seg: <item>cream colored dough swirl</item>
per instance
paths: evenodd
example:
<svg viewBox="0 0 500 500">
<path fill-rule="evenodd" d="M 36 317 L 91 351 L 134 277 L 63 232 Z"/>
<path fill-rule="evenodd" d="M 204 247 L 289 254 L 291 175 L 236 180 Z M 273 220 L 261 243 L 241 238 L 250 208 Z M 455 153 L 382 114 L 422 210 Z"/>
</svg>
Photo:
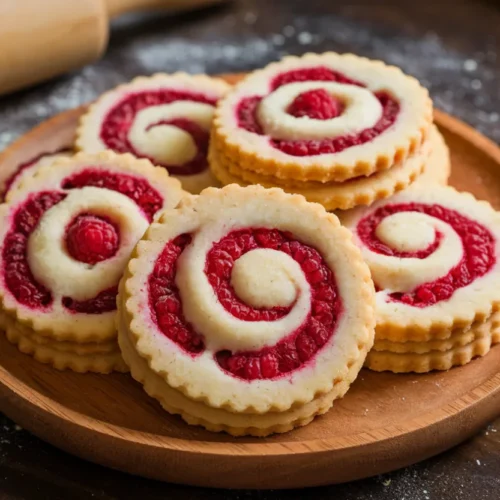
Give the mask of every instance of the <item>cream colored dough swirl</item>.
<svg viewBox="0 0 500 500">
<path fill-rule="evenodd" d="M 35 230 L 28 240 L 28 263 L 37 281 L 52 291 L 54 298 L 61 300 L 65 295 L 77 300 L 85 300 L 93 298 L 100 292 L 117 284 L 132 250 L 138 238 L 148 228 L 148 223 L 138 206 L 129 198 L 117 192 L 109 191 L 104 197 L 101 188 L 87 187 L 70 192 L 66 198 L 45 212 Z M 92 265 L 77 260 L 68 254 L 66 247 L 66 229 L 73 219 L 83 213 L 90 213 L 97 216 L 102 215 L 113 220 L 119 229 L 120 244 L 116 254 L 111 258 Z"/>
<path fill-rule="evenodd" d="M 259 307 L 267 303 L 267 307 L 291 306 L 290 312 L 281 319 L 274 321 L 247 321 L 238 319 L 225 308 L 214 293 L 205 271 L 206 256 L 213 245 L 230 231 L 240 229 L 237 224 L 231 224 L 231 218 L 245 219 L 245 224 L 242 228 L 262 225 L 261 213 L 255 217 L 241 210 L 235 210 L 230 219 L 221 216 L 215 224 L 209 224 L 199 230 L 191 246 L 184 251 L 178 262 L 176 282 L 180 290 L 184 313 L 188 321 L 194 325 L 196 330 L 204 333 L 208 349 L 216 352 L 223 349 L 236 350 L 260 349 L 272 345 L 301 326 L 310 313 L 311 295 L 310 287 L 304 274 L 298 263 L 285 253 L 269 249 L 251 250 L 235 261 L 232 272 L 231 281 L 239 298 L 247 300 L 248 306 Z M 251 280 L 241 279 L 251 276 Z"/>
<path fill-rule="evenodd" d="M 319 82 L 298 82 L 282 86 L 263 99 L 258 108 L 257 112 L 265 133 L 274 139 L 295 140 L 317 140 L 360 132 L 375 125 L 382 115 L 382 107 L 379 101 L 372 92 L 364 88 L 339 83 Z M 294 100 L 301 94 L 313 90 L 323 90 L 342 102 L 345 108 L 341 116 L 327 120 L 314 119 L 307 117 L 296 117 L 288 113 L 287 110 Z"/>
<path fill-rule="evenodd" d="M 198 152 L 198 147 L 190 134 L 182 129 L 168 122 L 178 119 L 187 119 L 196 124 L 208 132 L 213 117 L 214 107 L 208 104 L 189 101 L 177 101 L 172 103 L 146 108 L 138 112 L 128 134 L 129 141 L 142 156 L 147 156 L 154 159 L 158 164 L 173 165 L 183 165 L 193 160 Z"/>
<path fill-rule="evenodd" d="M 418 252 L 426 249 L 434 242 L 437 234 L 441 235 L 441 242 L 434 252 L 430 253 L 426 258 L 407 257 L 403 258 L 386 255 L 365 249 L 365 257 L 370 267 L 374 281 L 382 288 L 388 292 L 407 292 L 411 291 L 421 284 L 430 282 L 444 275 L 460 261 L 463 255 L 461 239 L 452 228 L 442 221 L 428 215 L 416 212 L 400 212 L 384 218 L 376 229 L 376 236 L 391 249 L 400 252 Z"/>
</svg>

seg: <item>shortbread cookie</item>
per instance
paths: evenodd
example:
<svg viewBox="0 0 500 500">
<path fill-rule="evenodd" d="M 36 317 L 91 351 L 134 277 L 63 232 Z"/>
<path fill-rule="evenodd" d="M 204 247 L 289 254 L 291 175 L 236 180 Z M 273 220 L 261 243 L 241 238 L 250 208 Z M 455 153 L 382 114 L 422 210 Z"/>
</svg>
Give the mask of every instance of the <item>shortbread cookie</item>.
<svg viewBox="0 0 500 500">
<path fill-rule="evenodd" d="M 38 361 L 50 365 L 59 370 L 69 369 L 78 373 L 92 372 L 106 374 L 114 371 L 127 372 L 128 368 L 123 360 L 116 339 L 113 344 L 109 343 L 102 345 L 98 343 L 90 343 L 86 344 L 73 342 L 65 342 L 53 341 L 45 337 L 36 335 L 29 328 L 9 320 L 6 330 L 7 339 L 18 347 L 21 352 L 31 355 Z"/>
<path fill-rule="evenodd" d="M 116 305 L 117 285 L 133 248 L 159 210 L 176 206 L 183 194 L 178 181 L 170 178 L 164 169 L 153 167 L 148 160 L 138 160 L 130 155 L 117 155 L 108 152 L 92 155 L 80 154 L 39 169 L 34 177 L 23 182 L 17 190 L 10 191 L 7 204 L 0 206 L 0 299 L 4 310 L 21 324 L 41 335 L 60 341 L 89 342 L 103 342 L 116 338 L 114 319 Z"/>
<path fill-rule="evenodd" d="M 286 180 L 338 182 L 390 168 L 418 150 L 428 134 L 432 119 L 432 104 L 427 91 L 415 79 L 404 74 L 397 68 L 350 54 L 341 55 L 332 52 L 323 54 L 307 54 L 302 57 L 288 57 L 248 76 L 220 101 L 215 115 L 210 148 L 240 167 L 262 175 L 269 175 Z"/>
<path fill-rule="evenodd" d="M 449 187 L 421 186 L 400 193 L 388 200 L 376 203 L 367 209 L 355 209 L 342 216 L 343 223 L 353 231 L 355 240 L 370 268 L 377 290 L 377 340 L 406 341 L 424 341 L 449 338 L 453 329 L 466 329 L 476 321 L 483 321 L 500 307 L 500 262 L 498 258 L 500 251 L 500 216 L 488 203 L 475 200 L 472 195 L 458 192 Z"/>
<path fill-rule="evenodd" d="M 347 231 L 339 225 L 337 218 L 318 205 L 307 203 L 303 197 L 287 195 L 280 189 L 267 190 L 259 186 L 244 188 L 233 185 L 220 190 L 207 189 L 198 197 L 186 198 L 176 210 L 167 211 L 152 225 L 136 248 L 122 282 L 123 289 L 118 300 L 122 325 L 119 336 L 121 349 L 131 351 L 124 359 L 130 364 L 133 375 L 144 383 L 151 378 L 136 358 L 147 364 L 155 380 L 162 379 L 158 390 L 146 389 L 168 407 L 173 392 L 183 396 L 181 401 L 169 405 L 186 420 L 214 430 L 223 430 L 260 435 L 275 431 L 276 426 L 285 425 L 287 430 L 324 411 L 347 390 L 373 341 L 373 286 L 367 268 Z M 193 408 L 184 401 L 197 403 Z"/>
<path fill-rule="evenodd" d="M 4 200 L 10 190 L 18 189 L 16 188 L 27 179 L 33 176 L 37 169 L 44 166 L 49 165 L 60 158 L 70 156 L 72 152 L 65 150 L 55 153 L 51 153 L 39 155 L 32 159 L 17 166 L 14 171 L 9 172 L 5 175 L 3 171 L 0 176 L 0 201 Z"/>
<path fill-rule="evenodd" d="M 236 183 L 242 186 L 253 184 L 259 184 L 265 187 L 281 187 L 285 192 L 300 194 L 305 197 L 308 201 L 322 204 L 327 210 L 348 209 L 361 205 L 369 205 L 377 200 L 386 198 L 406 188 L 419 177 L 426 165 L 434 161 L 429 159 L 431 152 L 432 145 L 431 141 L 427 141 L 419 151 L 403 161 L 398 163 L 388 170 L 375 173 L 367 177 L 363 176 L 342 182 L 333 182 L 322 183 L 314 181 L 284 181 L 272 176 L 266 176 L 243 169 L 227 160 L 220 161 L 215 151 L 210 152 L 210 165 L 214 174 L 223 185 Z"/>
<path fill-rule="evenodd" d="M 371 350 L 366 358 L 365 367 L 375 371 L 390 371 L 396 373 L 414 372 L 425 373 L 434 370 L 447 370 L 453 367 L 468 364 L 474 357 L 487 355 L 493 345 L 500 342 L 500 323 L 498 317 L 499 313 L 495 313 L 491 319 L 470 331 L 475 335 L 470 342 L 465 344 L 457 344 L 446 350 L 430 350 L 424 353 L 408 352 L 399 353 L 388 351 Z"/>
<path fill-rule="evenodd" d="M 151 77 L 139 77 L 106 93 L 90 106 L 89 110 L 82 118 L 77 134 L 76 146 L 80 150 L 93 153 L 107 149 L 120 153 L 131 153 L 137 157 L 149 159 L 153 164 L 166 167 L 171 175 L 178 177 L 185 189 L 195 194 L 208 186 L 214 185 L 214 180 L 208 168 L 207 159 L 209 136 L 215 105 L 230 87 L 223 80 L 202 75 L 192 76 L 181 72 L 172 75 L 158 74 Z"/>
</svg>

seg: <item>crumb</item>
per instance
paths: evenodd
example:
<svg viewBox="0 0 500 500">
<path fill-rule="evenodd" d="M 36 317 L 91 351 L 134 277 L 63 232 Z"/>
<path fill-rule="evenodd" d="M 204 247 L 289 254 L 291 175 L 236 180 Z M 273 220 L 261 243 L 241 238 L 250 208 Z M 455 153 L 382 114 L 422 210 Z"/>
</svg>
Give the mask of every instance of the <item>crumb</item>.
<svg viewBox="0 0 500 500">
<path fill-rule="evenodd" d="M 476 70 L 478 66 L 478 65 L 476 61 L 471 59 L 467 59 L 464 63 L 463 66 L 466 72 L 472 72 Z"/>
<path fill-rule="evenodd" d="M 244 22 L 249 25 L 255 24 L 256 20 L 257 20 L 257 16 L 255 13 L 251 12 L 247 12 L 244 17 Z"/>
<path fill-rule="evenodd" d="M 276 45 L 280 46 L 284 44 L 285 43 L 285 39 L 284 35 L 280 34 L 275 34 L 277 35 L 273 35 L 272 40 L 273 44 Z"/>
<path fill-rule="evenodd" d="M 311 33 L 307 32 L 300 32 L 298 36 L 298 40 L 301 45 L 308 45 L 312 43 L 313 37 Z"/>
<path fill-rule="evenodd" d="M 470 85 L 473 90 L 480 90 L 482 87 L 482 83 L 480 80 L 476 79 L 475 79 L 473 80 L 472 80 Z"/>
</svg>

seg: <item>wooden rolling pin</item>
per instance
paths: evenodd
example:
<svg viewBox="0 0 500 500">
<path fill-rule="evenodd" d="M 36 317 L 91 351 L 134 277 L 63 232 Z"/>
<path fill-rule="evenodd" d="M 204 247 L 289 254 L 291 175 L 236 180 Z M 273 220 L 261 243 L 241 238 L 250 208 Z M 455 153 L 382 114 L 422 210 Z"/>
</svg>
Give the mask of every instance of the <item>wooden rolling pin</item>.
<svg viewBox="0 0 500 500">
<path fill-rule="evenodd" d="M 99 58 L 107 47 L 110 19 L 123 14 L 137 11 L 157 9 L 172 10 L 184 10 L 219 2 L 224 0 L 0 0 L 0 95 L 14 90 L 18 90 L 61 74 L 81 67 Z"/>
</svg>

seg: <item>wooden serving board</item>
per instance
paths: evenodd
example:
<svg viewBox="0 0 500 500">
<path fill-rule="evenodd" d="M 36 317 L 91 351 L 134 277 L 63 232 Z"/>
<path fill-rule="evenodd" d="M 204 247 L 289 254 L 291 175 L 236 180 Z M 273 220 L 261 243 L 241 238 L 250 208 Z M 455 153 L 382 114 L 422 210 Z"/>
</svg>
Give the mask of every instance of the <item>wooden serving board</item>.
<svg viewBox="0 0 500 500">
<path fill-rule="evenodd" d="M 126 374 L 100 375 L 59 372 L 22 354 L 1 335 L 0 340 L 0 410 L 32 433 L 64 450 L 94 462 L 134 474 L 172 482 L 203 486 L 233 488 L 291 488 L 344 482 L 390 471 L 419 461 L 443 451 L 470 437 L 500 413 L 500 346 L 493 348 L 488 355 L 460 368 L 423 375 L 397 375 L 363 370 L 345 397 L 335 403 L 330 411 L 307 426 L 285 434 L 264 438 L 235 438 L 186 425 L 180 418 L 169 415 Z M 440 112 L 436 112 L 436 122 L 451 148 L 453 168 L 451 184 L 489 201 L 500 209 L 500 150 L 496 145 L 463 123 Z M 56 116 L 25 135 L 0 155 L 0 177 L 39 154 L 70 147 L 78 118 L 84 109 L 80 108 Z"/>
</svg>

